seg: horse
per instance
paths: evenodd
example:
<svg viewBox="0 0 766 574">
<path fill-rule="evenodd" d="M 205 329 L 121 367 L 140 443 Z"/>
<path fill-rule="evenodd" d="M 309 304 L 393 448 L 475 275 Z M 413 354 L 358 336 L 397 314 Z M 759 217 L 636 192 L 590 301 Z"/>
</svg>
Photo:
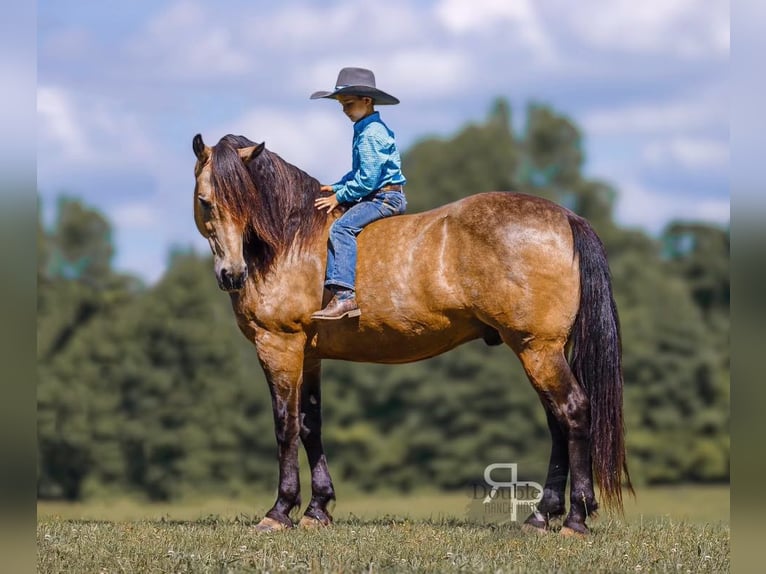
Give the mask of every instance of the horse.
<svg viewBox="0 0 766 574">
<path fill-rule="evenodd" d="M 314 200 L 321 195 L 319 181 L 247 137 L 228 134 L 210 148 L 197 133 L 192 142 L 195 160 L 194 219 L 199 232 L 210 244 L 218 287 L 229 294 L 239 330 L 254 344 L 270 390 L 279 463 L 279 481 L 276 501 L 254 530 L 272 531 L 295 527 L 289 513 L 301 507 L 298 450 L 302 441 L 311 471 L 311 499 L 297 526 L 306 528 L 330 526 L 333 520 L 327 505 L 336 497 L 322 442 L 320 371 L 322 358 L 395 365 L 430 358 L 479 337 L 491 345 L 506 344 L 517 355 L 546 412 L 552 445 L 542 498 L 522 527 L 539 533 L 553 530 L 551 520 L 566 514 L 565 488 L 570 474 L 570 507 L 559 532 L 582 537 L 590 532 L 585 520 L 598 511 L 593 475 L 607 508 L 622 511 L 622 483 L 632 492 L 624 445 L 620 327 L 604 245 L 586 220 L 554 202 L 522 193 L 491 192 L 472 195 L 429 211 L 381 219 L 366 227 L 358 237 L 357 298 L 362 316 L 333 322 L 312 321 L 309 316 L 328 301 L 330 294 L 323 286 L 329 231 L 341 209 L 328 213 L 314 208 Z"/>
</svg>

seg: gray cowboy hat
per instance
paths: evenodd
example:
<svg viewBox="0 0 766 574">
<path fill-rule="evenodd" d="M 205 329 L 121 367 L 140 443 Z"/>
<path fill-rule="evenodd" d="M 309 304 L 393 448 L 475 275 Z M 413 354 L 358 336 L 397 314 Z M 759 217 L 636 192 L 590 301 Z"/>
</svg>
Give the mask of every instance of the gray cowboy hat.
<svg viewBox="0 0 766 574">
<path fill-rule="evenodd" d="M 372 98 L 376 105 L 389 105 L 398 104 L 399 100 L 393 96 L 382 91 L 376 88 L 374 75 L 372 71 L 364 68 L 346 67 L 339 72 L 334 91 L 318 91 L 311 94 L 310 99 L 329 98 L 335 99 L 341 95 L 352 95 Z"/>
</svg>

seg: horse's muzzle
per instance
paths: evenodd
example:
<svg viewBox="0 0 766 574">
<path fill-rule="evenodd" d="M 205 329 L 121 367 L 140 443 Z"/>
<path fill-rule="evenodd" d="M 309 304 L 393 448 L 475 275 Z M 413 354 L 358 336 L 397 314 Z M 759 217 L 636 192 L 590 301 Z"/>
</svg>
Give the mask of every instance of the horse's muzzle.
<svg viewBox="0 0 766 574">
<path fill-rule="evenodd" d="M 228 292 L 239 291 L 244 287 L 248 274 L 246 266 L 241 272 L 233 272 L 225 268 L 221 269 L 217 276 L 218 285 L 221 290 Z"/>
</svg>

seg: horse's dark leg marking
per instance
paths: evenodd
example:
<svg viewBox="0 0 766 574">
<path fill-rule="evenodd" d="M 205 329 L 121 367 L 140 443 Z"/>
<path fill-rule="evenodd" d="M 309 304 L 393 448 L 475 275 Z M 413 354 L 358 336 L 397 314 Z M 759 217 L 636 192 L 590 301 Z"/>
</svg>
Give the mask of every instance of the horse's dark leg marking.
<svg viewBox="0 0 766 574">
<path fill-rule="evenodd" d="M 321 363 L 317 361 L 305 364 L 304 369 L 300 408 L 301 418 L 300 437 L 306 451 L 311 471 L 312 498 L 305 512 L 305 517 L 301 521 L 302 525 L 309 526 L 318 524 L 329 525 L 333 520 L 327 508 L 328 503 L 336 497 L 323 448 L 321 436 L 321 391 L 320 387 L 321 371 Z"/>
<path fill-rule="evenodd" d="M 292 527 L 293 523 L 289 515 L 293 508 L 301 505 L 298 454 L 298 441 L 300 428 L 299 411 L 301 381 L 300 376 L 293 373 L 278 373 L 267 376 L 271 393 L 279 460 L 279 481 L 278 494 L 275 504 L 266 514 L 267 518 L 277 521 L 281 526 Z M 267 530 L 275 529 L 267 526 Z"/>
<path fill-rule="evenodd" d="M 576 383 L 576 392 L 570 392 L 562 409 L 568 425 L 568 443 L 571 478 L 570 497 L 570 510 L 564 522 L 563 526 L 578 534 L 588 534 L 588 529 L 584 522 L 589 515 L 595 515 L 598 508 L 593 487 L 593 479 L 590 434 L 590 402 L 582 388 Z"/>
<path fill-rule="evenodd" d="M 561 517 L 565 512 L 565 492 L 569 469 L 567 438 L 555 416 L 551 412 L 547 404 L 543 401 L 552 442 L 549 464 L 542 500 L 538 503 L 537 508 L 526 520 L 525 524 L 541 529 L 547 529 L 551 518 Z"/>
<path fill-rule="evenodd" d="M 538 346 L 538 348 L 526 348 L 519 355 L 530 380 L 551 413 L 560 426 L 559 430 L 565 438 L 571 476 L 570 511 L 564 522 L 565 533 L 587 534 L 586 518 L 597 510 L 597 505 L 594 492 L 590 446 L 590 404 L 587 395 L 572 373 L 561 349 Z M 552 430 L 553 445 L 551 456 L 551 463 L 556 458 L 560 460 L 563 449 L 556 450 L 556 435 Z M 564 493 L 559 481 L 546 502 L 552 503 L 557 511 L 560 507 L 555 504 L 553 494 Z M 539 510 L 543 515 L 548 506 L 540 506 Z"/>
<path fill-rule="evenodd" d="M 293 385 L 282 387 L 271 383 L 270 387 L 275 421 L 275 430 L 278 446 L 279 470 L 279 478 L 278 497 L 273 507 L 266 515 L 292 527 L 292 522 L 289 515 L 293 508 L 300 505 L 300 487 L 298 457 L 299 418 L 298 414 L 299 390 Z"/>
</svg>

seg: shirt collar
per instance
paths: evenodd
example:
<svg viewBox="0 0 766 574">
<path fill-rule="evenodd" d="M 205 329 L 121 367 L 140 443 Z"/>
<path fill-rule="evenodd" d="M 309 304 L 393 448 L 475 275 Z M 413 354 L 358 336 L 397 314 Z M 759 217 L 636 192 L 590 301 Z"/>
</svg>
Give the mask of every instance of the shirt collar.
<svg viewBox="0 0 766 574">
<path fill-rule="evenodd" d="M 355 133 L 358 133 L 368 125 L 373 122 L 380 122 L 380 117 L 379 112 L 375 111 L 373 113 L 358 121 L 354 125 L 354 129 Z"/>
</svg>

